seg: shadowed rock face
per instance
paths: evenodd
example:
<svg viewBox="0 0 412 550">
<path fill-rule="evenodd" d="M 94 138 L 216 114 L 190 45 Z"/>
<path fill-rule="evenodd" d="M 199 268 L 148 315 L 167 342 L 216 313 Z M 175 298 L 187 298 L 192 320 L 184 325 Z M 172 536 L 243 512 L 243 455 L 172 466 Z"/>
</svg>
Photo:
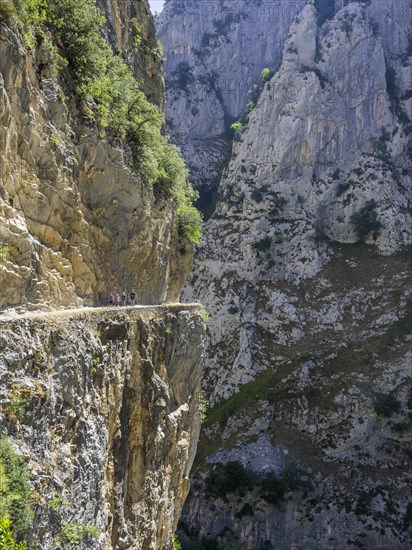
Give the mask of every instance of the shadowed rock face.
<svg viewBox="0 0 412 550">
<path fill-rule="evenodd" d="M 205 387 L 213 407 L 201 440 L 198 470 L 181 524 L 217 549 L 236 543 L 246 548 L 345 549 L 353 545 L 366 548 L 407 548 L 410 423 L 410 309 L 411 181 L 410 140 L 412 124 L 410 27 L 407 6 L 401 2 L 370 2 L 327 3 L 316 2 L 318 13 L 307 5 L 287 27 L 277 71 L 264 88 L 244 131 L 234 140 L 230 159 L 221 176 L 214 215 L 207 223 L 204 240 L 196 255 L 194 271 L 183 296 L 201 300 L 212 315 L 208 336 Z M 271 469 L 280 477 L 296 464 L 312 482 L 312 489 L 298 483 L 277 500 L 257 483 L 223 494 L 206 482 L 212 463 L 238 460 L 262 476 Z M 178 28 L 192 36 L 202 35 L 203 21 L 191 25 L 172 0 L 159 30 Z M 208 156 L 209 117 L 186 112 L 182 136 L 196 131 Z M 240 38 L 231 36 L 231 44 L 210 40 L 210 59 L 231 68 L 231 51 L 242 50 Z M 174 30 L 169 32 L 165 56 L 192 64 L 193 54 L 180 47 Z M 377 404 L 382 395 L 399 403 L 389 416 L 382 415 Z M 251 33 L 258 49 L 271 37 Z M 194 98 L 188 86 L 176 106 Z M 202 74 L 201 63 L 196 68 L 197 82 Z M 195 116 L 205 117 L 205 127 Z"/>
<path fill-rule="evenodd" d="M 35 506 L 35 520 L 26 539 L 45 550 L 55 550 L 64 523 L 96 526 L 99 532 L 98 539 L 84 540 L 81 547 L 96 550 L 163 550 L 171 548 L 171 541 L 189 486 L 188 475 L 193 461 L 200 428 L 199 401 L 203 328 L 200 318 L 189 307 L 177 306 L 146 310 L 80 314 L 70 317 L 59 315 L 29 320 L 22 319 L 0 323 L 0 369 L 1 391 L 0 426 L 2 434 L 7 433 L 25 456 L 30 458 L 28 468 L 34 475 L 34 486 L 40 497 Z M 23 398 L 26 404 L 18 414 L 12 405 Z M 54 507 L 49 504 L 57 499 L 59 505 Z"/>
<path fill-rule="evenodd" d="M 276 69 L 280 63 L 283 44 L 286 39 L 291 21 L 305 1 L 288 2 L 234 1 L 230 0 L 205 2 L 172 0 L 167 2 L 157 24 L 159 38 L 165 46 L 166 58 L 165 69 L 167 81 L 167 103 L 166 112 L 169 131 L 181 146 L 190 168 L 194 185 L 215 191 L 230 151 L 230 126 L 240 115 L 246 104 L 251 88 L 259 79 L 262 68 Z"/>
<path fill-rule="evenodd" d="M 0 164 L 1 176 L 0 199 L 0 287 L 8 290 L 0 295 L 0 307 L 17 306 L 32 308 L 64 306 L 105 301 L 109 292 L 136 289 L 139 303 L 160 303 L 167 299 L 176 300 L 189 273 L 192 260 L 192 246 L 179 239 L 174 208 L 170 200 L 155 199 L 153 190 L 145 186 L 140 175 L 131 169 L 131 152 L 121 149 L 98 136 L 96 132 L 85 124 L 73 101 L 67 98 L 55 77 L 50 73 L 41 50 L 32 55 L 24 50 L 17 29 L 1 23 L 0 32 Z M 163 95 L 161 64 L 153 57 L 152 49 L 156 44 L 152 19 L 145 2 L 101 4 L 107 11 L 108 32 L 114 48 L 127 50 L 137 76 L 141 78 L 148 96 L 162 107 Z M 133 35 L 124 27 L 130 15 L 139 23 L 142 50 L 132 51 L 130 45 Z"/>
</svg>

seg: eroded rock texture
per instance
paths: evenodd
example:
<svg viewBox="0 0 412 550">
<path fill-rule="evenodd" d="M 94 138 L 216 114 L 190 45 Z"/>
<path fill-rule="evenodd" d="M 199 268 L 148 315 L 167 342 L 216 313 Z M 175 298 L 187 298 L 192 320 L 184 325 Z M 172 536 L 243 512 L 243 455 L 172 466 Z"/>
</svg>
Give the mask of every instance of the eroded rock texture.
<svg viewBox="0 0 412 550">
<path fill-rule="evenodd" d="M 188 474 L 192 464 L 200 426 L 199 405 L 203 323 L 190 307 L 176 306 L 135 311 L 79 313 L 72 317 L 62 314 L 0 322 L 0 421 L 2 433 L 6 432 L 27 459 L 37 493 L 34 521 L 27 537 L 30 547 L 48 550 L 73 547 L 64 535 L 64 525 L 96 527 L 99 533 L 96 539 L 85 536 L 79 548 L 163 550 L 171 548 L 171 541 L 189 486 Z"/>
<path fill-rule="evenodd" d="M 262 69 L 278 67 L 281 57 L 283 44 L 287 36 L 291 21 L 305 1 L 288 2 L 234 1 L 230 0 L 205 2 L 172 0 L 167 2 L 158 23 L 158 36 L 165 46 L 166 58 L 165 69 L 167 81 L 167 116 L 169 131 L 181 146 L 191 170 L 193 183 L 210 197 L 215 191 L 230 151 L 230 125 L 238 118 L 245 106 L 252 86 L 258 81 Z M 211 211 L 205 203 L 205 210 Z"/>
<path fill-rule="evenodd" d="M 110 143 L 82 118 L 73 100 L 67 98 L 47 63 L 47 53 L 40 48 L 33 55 L 24 49 L 17 28 L 2 23 L 0 29 L 0 241 L 1 245 L 0 278 L 1 293 L 0 306 L 20 306 L 33 309 L 98 302 L 107 299 L 107 292 L 136 288 L 139 303 L 160 303 L 165 300 L 177 298 L 191 267 L 192 247 L 179 239 L 174 208 L 170 200 L 155 199 L 153 190 L 144 185 L 141 177 L 133 170 L 130 151 Z M 114 47 L 127 50 L 135 71 L 149 97 L 161 106 L 163 86 L 160 62 L 154 58 L 151 48 L 155 43 L 153 22 L 145 2 L 101 3 L 107 12 L 109 35 Z M 136 53 L 128 43 L 137 37 L 124 27 L 132 14 L 146 48 Z"/>
<path fill-rule="evenodd" d="M 320 2 L 305 6 L 287 26 L 279 46 L 280 65 L 264 89 L 244 131 L 236 136 L 228 165 L 222 172 L 215 212 L 206 225 L 205 235 L 185 297 L 200 299 L 212 314 L 207 351 L 205 386 L 212 406 L 202 440 L 196 482 L 183 518 L 186 529 L 217 549 L 232 544 L 247 548 L 307 549 L 330 548 L 407 548 L 410 511 L 408 496 L 411 427 L 410 370 L 411 179 L 410 141 L 412 125 L 410 22 L 409 3 L 372 1 L 368 2 Z M 215 478 L 207 480 L 213 463 L 237 460 L 261 475 L 274 470 L 280 480 L 294 466 L 304 469 L 295 482 L 267 495 L 258 480 L 235 491 Z M 239 35 L 225 45 L 223 33 L 202 52 L 236 74 L 230 51 L 242 50 L 247 68 L 251 48 L 242 48 Z M 202 35 L 185 15 L 172 0 L 159 33 L 174 25 L 191 36 Z M 197 130 L 202 147 L 209 152 L 206 113 L 195 115 L 186 107 L 184 135 Z M 192 64 L 195 55 L 182 49 L 174 31 L 168 31 L 166 57 Z M 244 30 L 258 51 L 280 30 L 257 33 L 251 23 Z M 195 83 L 190 93 L 182 91 L 169 107 L 170 119 L 198 89 Z M 382 413 L 380 399 L 392 401 L 393 410 Z M 245 99 L 250 85 L 244 78 L 242 87 Z M 205 116 L 203 127 L 195 116 Z M 175 78 L 169 67 L 168 80 Z M 280 19 L 273 27 L 283 27 Z"/>
<path fill-rule="evenodd" d="M 126 54 L 136 76 L 142 83 L 142 88 L 148 98 L 163 110 L 164 106 L 164 86 L 161 50 L 158 49 L 153 18 L 147 1 L 133 0 L 97 0 L 96 4 L 106 16 L 106 22 L 107 38 L 114 48 Z"/>
</svg>

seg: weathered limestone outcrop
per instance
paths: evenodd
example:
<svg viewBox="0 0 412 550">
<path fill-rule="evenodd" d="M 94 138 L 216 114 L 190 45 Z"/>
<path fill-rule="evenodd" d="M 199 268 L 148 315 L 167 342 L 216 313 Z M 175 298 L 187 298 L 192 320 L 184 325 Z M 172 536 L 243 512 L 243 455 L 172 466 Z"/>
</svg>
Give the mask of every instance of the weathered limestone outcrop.
<svg viewBox="0 0 412 550">
<path fill-rule="evenodd" d="M 407 10 L 403 2 L 318 2 L 304 7 L 286 29 L 280 66 L 265 87 L 244 131 L 235 138 L 230 160 L 222 175 L 215 212 L 207 224 L 185 299 L 200 299 L 211 313 L 204 387 L 213 407 L 201 441 L 198 470 L 183 518 L 187 531 L 207 540 L 213 548 L 224 548 L 231 543 L 244 547 L 307 550 L 323 548 L 407 548 L 410 513 L 408 498 L 411 423 L 410 378 L 410 249 L 412 238 L 410 135 L 412 130 L 411 55 Z M 260 476 L 271 470 L 281 479 L 294 464 L 303 470 L 292 486 L 282 485 L 283 496 L 266 495 L 259 482 L 217 497 L 220 476 L 207 480 L 213 463 L 223 463 L 237 459 Z M 183 104 L 194 93 L 203 96 L 194 77 L 177 102 L 172 83 L 172 115 L 180 104 L 184 138 L 197 127 L 206 158 L 214 153 L 214 145 L 208 146 L 210 114 L 194 114 Z M 201 38 L 204 21 L 185 27 L 173 0 L 162 24 Z M 218 66 L 231 67 L 231 51 L 246 51 L 232 35 L 230 43 L 210 48 Z M 165 56 L 191 65 L 193 59 L 171 30 Z M 268 36 L 249 35 L 258 49 Z M 395 409 L 382 412 L 381 401 L 386 399 Z M 174 81 L 169 66 L 167 79 Z M 205 76 L 215 69 L 209 64 Z M 246 98 L 249 85 L 242 88 Z"/>
<path fill-rule="evenodd" d="M 198 253 L 194 274 L 185 297 L 198 296 L 214 315 L 220 340 L 237 333 L 238 320 L 229 311 L 235 309 L 250 320 L 247 324 L 253 335 L 255 322 L 268 315 L 278 325 L 278 309 L 272 310 L 271 291 L 277 281 L 297 285 L 306 278 L 315 276 L 334 254 L 332 243 L 356 243 L 360 240 L 377 247 L 382 254 L 390 254 L 410 244 L 412 239 L 410 168 L 410 160 L 407 155 L 411 124 L 401 122 L 391 110 L 391 101 L 386 88 L 384 55 L 379 37 L 374 36 L 365 8 L 356 3 L 350 5 L 325 24 L 316 43 L 316 22 L 313 8 L 307 6 L 292 25 L 280 69 L 266 86 L 244 132 L 234 144 L 232 158 L 221 182 L 220 196 L 214 216 L 207 224 L 203 244 Z M 233 359 L 229 362 L 233 376 L 239 380 L 244 369 L 254 372 L 253 362 L 250 358 L 250 338 L 244 337 L 242 346 L 230 347 Z M 211 369 L 229 368 L 227 361 L 218 359 L 229 351 L 211 352 Z M 352 216 L 359 213 L 365 224 L 372 224 L 361 238 Z M 227 384 L 219 384 L 213 391 L 213 401 L 230 393 Z M 262 293 L 262 299 L 255 301 L 255 292 Z M 214 280 L 214 287 L 205 282 Z M 350 33 L 345 27 L 350 22 Z"/>
<path fill-rule="evenodd" d="M 166 56 L 165 70 L 167 83 L 167 101 L 166 110 L 170 133 L 181 145 L 192 172 L 192 181 L 206 193 L 209 188 L 215 191 L 230 156 L 230 124 L 239 117 L 246 105 L 253 85 L 258 82 L 262 68 L 278 69 L 291 24 L 295 17 L 308 2 L 304 0 L 288 2 L 254 0 L 197 2 L 190 0 L 168 0 L 157 24 L 159 37 L 165 46 Z M 410 45 L 407 24 L 411 16 L 409 2 L 373 0 L 358 3 L 366 8 L 373 24 L 374 32 L 380 37 L 388 67 L 395 69 L 397 85 L 402 96 L 409 89 L 411 80 L 410 66 L 406 61 Z M 316 0 L 318 18 L 322 22 L 349 3 L 358 4 L 344 0 Z M 293 101 L 293 95 L 301 90 L 293 87 L 291 91 L 284 89 L 283 93 Z M 210 198 L 207 194 L 203 208 L 210 211 L 207 204 Z M 358 44 L 352 40 L 352 45 L 355 50 Z"/>
<path fill-rule="evenodd" d="M 133 69 L 134 74 L 142 83 L 142 88 L 149 100 L 155 103 L 163 110 L 164 106 L 164 85 L 162 61 L 162 53 L 156 40 L 156 33 L 153 18 L 147 1 L 131 0 L 97 0 L 97 5 L 106 16 L 107 38 L 115 49 L 126 54 Z"/>
<path fill-rule="evenodd" d="M 214 403 L 202 432 L 191 492 L 184 509 L 181 527 L 218 549 L 225 549 L 231 540 L 248 549 L 345 550 L 352 547 L 370 549 L 385 548 L 408 549 L 410 534 L 411 507 L 409 503 L 412 398 L 411 351 L 412 321 L 410 277 L 411 269 L 411 252 L 384 259 L 366 245 L 345 245 L 334 248 L 334 259 L 316 276 L 298 285 L 267 283 L 265 291 L 258 285 L 243 287 L 240 301 L 230 278 L 215 279 L 214 288 L 222 300 L 227 292 L 234 298 L 230 313 L 219 311 L 211 322 L 207 349 L 208 359 L 205 385 Z M 223 464 L 236 460 L 250 470 L 241 479 L 229 478 L 232 490 L 211 476 L 215 464 Z M 280 483 L 266 477 L 273 471 Z"/>
<path fill-rule="evenodd" d="M 166 4 L 158 22 L 158 36 L 164 45 L 166 54 L 165 72 L 167 83 L 167 101 L 166 110 L 169 132 L 181 146 L 192 173 L 192 180 L 195 186 L 216 189 L 230 150 L 230 125 L 238 118 L 245 106 L 252 86 L 258 82 L 262 69 L 267 67 L 274 69 L 279 65 L 283 45 L 288 33 L 291 21 L 307 0 L 297 0 L 293 2 L 262 2 L 258 0 L 215 0 L 206 2 L 171 0 Z"/>
<path fill-rule="evenodd" d="M 37 493 L 34 521 L 27 536 L 27 541 L 42 549 L 71 548 L 62 530 L 64 525 L 97 527 L 99 534 L 96 539 L 85 537 L 80 547 L 101 550 L 151 549 L 164 550 L 171 548 L 171 541 L 189 486 L 188 475 L 194 456 L 200 426 L 199 403 L 203 323 L 192 307 L 177 305 L 160 308 L 107 310 L 51 314 L 0 321 L 0 431 L 7 434 L 27 459 Z"/>
<path fill-rule="evenodd" d="M 86 304 L 105 300 L 110 289 L 117 291 L 137 289 L 139 303 L 160 303 L 167 299 L 176 300 L 191 268 L 193 247 L 179 238 L 175 209 L 170 199 L 155 198 L 153 191 L 131 167 L 131 152 L 110 142 L 82 118 L 73 99 L 67 98 L 47 62 L 47 52 L 38 49 L 35 54 L 26 52 L 16 27 L 0 24 L 0 166 L 1 176 L 0 199 L 0 288 L 0 307 L 19 307 L 30 309 Z M 162 78 L 159 64 L 147 50 L 144 54 L 132 53 L 136 75 L 142 79 L 150 96 L 161 105 Z M 155 42 L 152 20 L 145 2 L 121 3 L 127 14 L 136 15 L 144 41 Z M 107 7 L 109 28 L 116 28 L 121 35 L 123 26 Z"/>
</svg>

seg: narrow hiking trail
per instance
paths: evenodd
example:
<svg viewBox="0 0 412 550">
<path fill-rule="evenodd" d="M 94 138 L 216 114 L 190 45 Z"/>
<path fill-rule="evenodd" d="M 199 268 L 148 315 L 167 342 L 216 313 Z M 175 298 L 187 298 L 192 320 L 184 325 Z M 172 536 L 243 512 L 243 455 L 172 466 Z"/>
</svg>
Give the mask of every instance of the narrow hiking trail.
<svg viewBox="0 0 412 550">
<path fill-rule="evenodd" d="M 93 307 L 88 307 L 46 311 L 34 311 L 21 313 L 11 312 L 0 313 L 0 323 L 5 323 L 20 319 L 39 319 L 60 318 L 78 316 L 90 313 L 107 313 L 111 312 L 115 313 L 124 312 L 135 312 L 139 310 L 143 311 L 165 309 L 193 309 L 201 305 L 197 303 L 164 303 L 166 304 L 152 305 L 115 306 Z"/>
</svg>

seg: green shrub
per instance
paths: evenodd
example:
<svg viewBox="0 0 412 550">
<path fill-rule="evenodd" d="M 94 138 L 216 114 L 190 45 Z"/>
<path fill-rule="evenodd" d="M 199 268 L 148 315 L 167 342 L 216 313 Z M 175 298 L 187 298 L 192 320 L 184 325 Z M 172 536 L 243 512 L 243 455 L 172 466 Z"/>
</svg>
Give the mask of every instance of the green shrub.
<svg viewBox="0 0 412 550">
<path fill-rule="evenodd" d="M 349 189 L 350 185 L 347 183 L 339 183 L 337 189 L 336 193 L 336 197 L 340 197 L 342 195 Z"/>
<path fill-rule="evenodd" d="M 255 104 L 253 101 L 249 101 L 246 108 L 248 113 L 248 114 L 252 112 L 254 109 L 256 105 Z"/>
<path fill-rule="evenodd" d="M 100 357 L 96 357 L 91 360 L 91 369 L 93 374 L 96 374 L 101 363 L 101 361 Z"/>
<path fill-rule="evenodd" d="M 225 498 L 227 494 L 250 487 L 257 484 L 258 479 L 255 473 L 251 470 L 246 468 L 238 461 L 229 461 L 226 465 L 218 464 L 212 469 L 205 480 L 207 496 L 211 496 Z"/>
<path fill-rule="evenodd" d="M 260 252 L 261 251 L 265 251 L 269 250 L 271 246 L 272 240 L 270 237 L 266 237 L 257 241 L 252 245 L 254 249 Z"/>
<path fill-rule="evenodd" d="M 198 309 L 194 312 L 201 318 L 202 321 L 206 323 L 210 318 L 210 315 L 207 310 L 203 305 L 200 305 Z"/>
<path fill-rule="evenodd" d="M 33 490 L 30 482 L 31 478 L 26 466 L 24 458 L 18 455 L 7 438 L 0 438 L 0 518 L 10 520 L 12 529 L 16 533 L 21 533 L 27 529 L 33 518 L 33 511 L 30 505 L 32 498 Z"/>
<path fill-rule="evenodd" d="M 270 80 L 273 77 L 274 73 L 275 72 L 268 68 L 264 68 L 261 73 L 260 79 L 260 83 L 263 84 L 264 84 Z"/>
<path fill-rule="evenodd" d="M 253 86 L 250 98 L 239 119 L 239 120 L 234 123 L 230 126 L 231 130 L 234 132 L 235 138 L 238 138 L 241 133 L 243 132 L 249 121 L 249 116 L 255 107 L 260 96 L 266 83 L 273 77 L 274 71 L 267 68 L 264 68 L 261 73 L 259 83 Z"/>
<path fill-rule="evenodd" d="M 365 490 L 360 492 L 356 505 L 355 512 L 356 515 L 370 515 L 370 506 L 373 499 L 376 496 L 376 492 L 372 491 L 365 491 Z"/>
<path fill-rule="evenodd" d="M 251 194 L 251 198 L 256 202 L 258 202 L 258 203 L 263 201 L 263 194 L 260 190 L 256 189 L 254 189 Z"/>
<path fill-rule="evenodd" d="M 9 247 L 7 244 L 3 243 L 1 243 L 0 246 L 0 262 L 3 261 L 7 260 L 9 255 Z"/>
<path fill-rule="evenodd" d="M 217 497 L 226 498 L 227 494 L 237 492 L 241 493 L 246 489 L 255 488 L 262 498 L 267 502 L 274 506 L 280 505 L 284 500 L 286 492 L 294 492 L 302 490 L 312 489 L 312 485 L 306 472 L 298 468 L 294 464 L 286 468 L 278 478 L 272 471 L 264 475 L 258 474 L 249 468 L 245 468 L 239 461 L 231 461 L 225 465 L 219 464 L 215 465 L 206 478 L 205 482 L 206 486 L 206 493 L 208 497 Z M 236 517 L 246 515 L 253 515 L 253 510 L 249 505 L 245 505 Z"/>
<path fill-rule="evenodd" d="M 401 403 L 394 395 L 389 393 L 385 394 L 381 393 L 376 397 L 375 402 L 374 408 L 376 413 L 380 416 L 391 418 L 393 414 L 399 412 L 401 408 Z"/>
<path fill-rule="evenodd" d="M 114 139 L 128 143 L 132 152 L 134 167 L 148 184 L 156 187 L 175 201 L 180 229 L 185 237 L 196 242 L 200 240 L 201 218 L 192 205 L 198 196 L 189 183 L 187 170 L 178 148 L 169 143 L 169 137 L 164 135 L 164 118 L 157 107 L 148 101 L 130 67 L 122 57 L 115 55 L 101 33 L 105 19 L 92 0 L 14 0 L 16 16 L 23 31 L 30 38 L 25 45 L 34 46 L 38 37 L 44 40 L 43 27 L 47 27 L 58 47 L 53 46 L 54 57 L 58 59 L 57 65 L 62 69 L 67 64 L 76 97 L 85 119 L 95 124 L 102 130 L 106 129 Z M 58 145 L 53 136 L 50 140 L 51 145 Z"/>
<path fill-rule="evenodd" d="M 9 16 L 14 14 L 15 12 L 15 8 L 12 0 L 0 0 L 0 20 L 6 19 Z"/>
<path fill-rule="evenodd" d="M 99 531 L 95 525 L 80 525 L 73 523 L 64 523 L 60 531 L 58 536 L 61 541 L 68 544 L 81 544 L 85 538 L 97 539 L 99 535 Z"/>
<path fill-rule="evenodd" d="M 276 476 L 272 471 L 266 475 L 265 480 L 263 485 L 262 494 L 263 499 L 274 506 L 278 506 L 284 499 L 285 489 L 282 482 Z"/>
<path fill-rule="evenodd" d="M 9 519 L 0 519 L 0 550 L 26 550 L 27 547 L 25 542 L 15 543 Z"/>
<path fill-rule="evenodd" d="M 182 550 L 182 545 L 181 545 L 177 534 L 174 534 L 173 537 L 173 550 Z"/>
<path fill-rule="evenodd" d="M 382 227 L 381 223 L 378 219 L 377 214 L 375 210 L 376 206 L 375 200 L 369 200 L 366 204 L 361 210 L 353 214 L 350 219 L 354 225 L 356 234 L 360 242 L 364 241 L 369 233 L 373 232 L 373 238 L 376 239 L 379 231 Z"/>
<path fill-rule="evenodd" d="M 392 430 L 396 433 L 400 435 L 403 435 L 412 430 L 412 424 L 409 420 L 409 422 L 400 422 L 396 423 L 392 426 Z"/>
<path fill-rule="evenodd" d="M 236 135 L 238 135 L 242 133 L 244 131 L 246 124 L 241 122 L 242 121 L 238 121 L 234 123 L 233 123 L 230 127 Z"/>
</svg>

